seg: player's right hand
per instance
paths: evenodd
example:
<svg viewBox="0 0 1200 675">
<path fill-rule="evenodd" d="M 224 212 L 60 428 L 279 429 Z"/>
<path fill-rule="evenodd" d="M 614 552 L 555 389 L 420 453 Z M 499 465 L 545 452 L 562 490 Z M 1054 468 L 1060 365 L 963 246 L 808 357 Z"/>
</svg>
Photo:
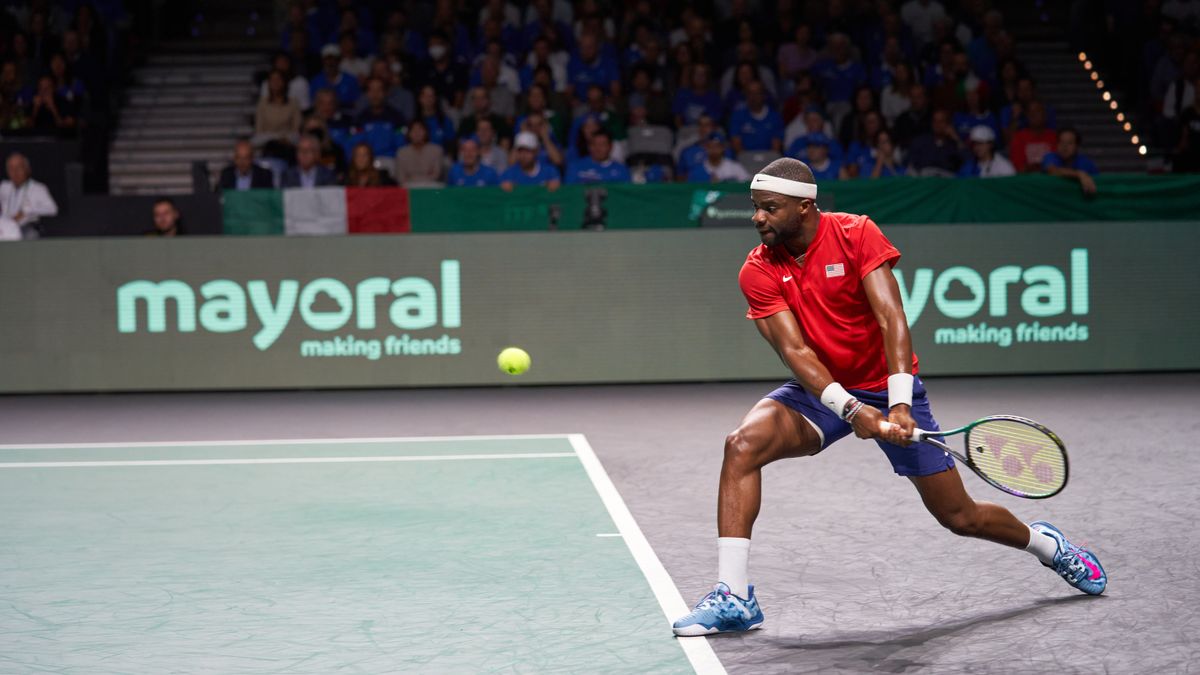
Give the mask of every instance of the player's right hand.
<svg viewBox="0 0 1200 675">
<path fill-rule="evenodd" d="M 881 412 L 869 405 L 865 405 L 854 417 L 851 423 L 854 433 L 859 438 L 866 439 L 881 438 L 883 426 L 890 424 Z"/>
</svg>

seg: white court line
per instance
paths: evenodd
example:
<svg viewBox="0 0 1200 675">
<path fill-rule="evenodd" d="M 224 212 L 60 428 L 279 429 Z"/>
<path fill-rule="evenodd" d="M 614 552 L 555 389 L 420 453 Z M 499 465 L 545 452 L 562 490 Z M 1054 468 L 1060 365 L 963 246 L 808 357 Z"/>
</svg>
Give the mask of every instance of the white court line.
<svg viewBox="0 0 1200 675">
<path fill-rule="evenodd" d="M 505 440 L 567 439 L 569 434 L 496 434 L 486 435 L 416 436 L 344 438 L 314 438 L 234 440 L 137 442 L 105 442 L 0 444 L 0 450 L 33 449 L 108 448 L 175 447 L 237 446 L 284 445 L 306 445 L 332 443 L 345 443 L 438 442 Z"/>
<path fill-rule="evenodd" d="M 155 467 L 178 466 L 241 465 L 357 463 L 380 462 L 440 461 L 535 459 L 576 457 L 575 453 L 508 453 L 486 454 L 334 457 L 251 458 L 152 460 L 72 461 L 48 462 L 0 462 L 0 469 L 115 467 Z"/>
<path fill-rule="evenodd" d="M 618 529 L 647 580 L 668 621 L 687 613 L 689 609 L 670 576 L 653 550 L 586 438 L 583 434 L 571 434 L 568 438 Z M 698 675 L 722 675 L 726 672 L 706 638 L 700 637 L 676 638 Z"/>
</svg>

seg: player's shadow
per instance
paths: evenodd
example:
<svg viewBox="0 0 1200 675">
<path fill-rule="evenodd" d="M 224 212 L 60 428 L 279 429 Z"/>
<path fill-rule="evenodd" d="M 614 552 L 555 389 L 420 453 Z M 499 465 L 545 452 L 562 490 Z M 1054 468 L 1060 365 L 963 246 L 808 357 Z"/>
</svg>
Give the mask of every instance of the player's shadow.
<svg viewBox="0 0 1200 675">
<path fill-rule="evenodd" d="M 884 672 L 905 672 L 925 664 L 906 658 L 892 658 L 898 652 L 919 647 L 935 639 L 954 635 L 977 628 L 1032 614 L 1058 605 L 1099 599 L 1104 596 L 1090 596 L 1081 594 L 1039 600 L 1027 606 L 987 613 L 912 630 L 866 632 L 841 636 L 828 640 L 811 640 L 800 637 L 793 638 L 763 637 L 774 647 L 785 650 L 816 651 L 829 650 L 833 659 L 827 663 L 832 665 Z M 791 660 L 784 655 L 779 661 Z M 919 651 L 911 655 L 919 659 Z"/>
</svg>

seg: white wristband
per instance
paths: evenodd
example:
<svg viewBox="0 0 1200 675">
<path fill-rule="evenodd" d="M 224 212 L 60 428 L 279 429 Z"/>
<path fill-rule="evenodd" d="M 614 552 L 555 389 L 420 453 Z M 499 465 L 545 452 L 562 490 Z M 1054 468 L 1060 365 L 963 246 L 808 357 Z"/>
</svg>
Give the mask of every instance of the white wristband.
<svg viewBox="0 0 1200 675">
<path fill-rule="evenodd" d="M 911 406 L 914 378 L 912 374 L 906 373 L 898 373 L 888 376 L 888 396 L 889 408 L 902 403 Z"/>
<path fill-rule="evenodd" d="M 840 419 L 844 419 L 844 415 L 846 406 L 854 397 L 848 392 L 837 382 L 833 382 L 826 387 L 822 392 L 820 396 L 821 403 L 830 409 Z"/>
</svg>

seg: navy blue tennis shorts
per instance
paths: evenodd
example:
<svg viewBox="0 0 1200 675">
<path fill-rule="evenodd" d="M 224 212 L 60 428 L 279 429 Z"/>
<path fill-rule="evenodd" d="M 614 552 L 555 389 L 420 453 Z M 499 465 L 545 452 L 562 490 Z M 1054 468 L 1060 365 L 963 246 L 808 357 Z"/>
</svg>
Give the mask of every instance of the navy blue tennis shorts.
<svg viewBox="0 0 1200 675">
<path fill-rule="evenodd" d="M 799 412 L 818 428 L 822 436 L 822 451 L 843 437 L 852 433 L 852 427 L 821 403 L 818 397 L 810 393 L 793 379 L 765 396 Z M 903 476 L 923 476 L 938 473 L 954 467 L 953 459 L 948 453 L 929 443 L 919 443 L 904 447 L 876 439 L 876 443 L 883 451 L 891 463 L 896 474 Z M 919 377 L 914 377 L 911 414 L 918 427 L 928 431 L 941 430 L 933 417 L 923 384 Z M 851 389 L 849 393 L 867 405 L 871 405 L 887 415 L 888 397 L 886 389 L 876 392 Z"/>
</svg>

